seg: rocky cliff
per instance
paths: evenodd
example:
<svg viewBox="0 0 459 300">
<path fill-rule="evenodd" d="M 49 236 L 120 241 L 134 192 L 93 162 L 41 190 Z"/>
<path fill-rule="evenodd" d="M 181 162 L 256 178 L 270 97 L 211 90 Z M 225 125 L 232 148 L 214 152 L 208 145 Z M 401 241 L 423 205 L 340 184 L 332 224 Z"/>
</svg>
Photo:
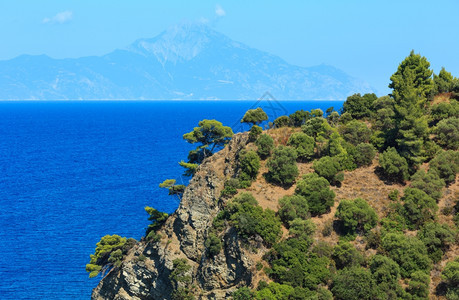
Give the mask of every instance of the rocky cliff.
<svg viewBox="0 0 459 300">
<path fill-rule="evenodd" d="M 198 292 L 197 298 L 210 299 L 224 299 L 240 285 L 250 285 L 252 280 L 251 270 L 254 266 L 254 262 L 241 244 L 234 229 L 228 229 L 223 238 L 223 251 L 210 259 L 206 253 L 204 243 L 213 220 L 220 210 L 221 203 L 220 194 L 226 179 L 234 175 L 235 170 L 234 166 L 239 153 L 247 143 L 248 137 L 246 133 L 236 135 L 224 149 L 204 161 L 186 189 L 178 209 L 168 219 L 158 233 L 162 237 L 158 242 L 152 242 L 140 241 L 126 256 L 121 267 L 108 272 L 93 292 L 92 299 L 170 299 L 172 291 L 172 284 L 169 277 L 173 267 L 173 260 L 180 258 L 186 259 L 191 268 L 188 275 L 192 278 L 192 284 Z"/>
</svg>

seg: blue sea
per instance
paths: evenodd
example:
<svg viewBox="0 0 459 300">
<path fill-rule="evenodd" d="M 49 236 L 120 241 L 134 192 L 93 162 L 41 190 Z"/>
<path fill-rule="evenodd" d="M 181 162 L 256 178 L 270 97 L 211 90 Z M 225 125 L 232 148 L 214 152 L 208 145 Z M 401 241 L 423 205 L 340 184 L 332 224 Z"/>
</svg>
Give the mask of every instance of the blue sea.
<svg viewBox="0 0 459 300">
<path fill-rule="evenodd" d="M 138 239 L 142 236 L 148 223 L 144 207 L 148 205 L 171 214 L 180 203 L 157 186 L 165 179 L 172 178 L 184 183 L 188 180 L 180 176 L 183 170 L 176 162 L 186 159 L 188 151 L 194 147 L 182 139 L 182 134 L 191 131 L 201 119 L 216 119 L 238 131 L 244 130 L 239 121 L 247 109 L 260 106 L 267 112 L 271 121 L 278 116 L 291 113 L 299 109 L 327 108 L 331 106 L 338 110 L 342 105 L 342 101 L 324 102 L 305 101 L 301 102 L 251 101 L 145 102 L 0 102 L 0 299 L 89 299 L 92 290 L 101 278 L 89 279 L 84 268 L 100 237 L 110 233 Z"/>
</svg>

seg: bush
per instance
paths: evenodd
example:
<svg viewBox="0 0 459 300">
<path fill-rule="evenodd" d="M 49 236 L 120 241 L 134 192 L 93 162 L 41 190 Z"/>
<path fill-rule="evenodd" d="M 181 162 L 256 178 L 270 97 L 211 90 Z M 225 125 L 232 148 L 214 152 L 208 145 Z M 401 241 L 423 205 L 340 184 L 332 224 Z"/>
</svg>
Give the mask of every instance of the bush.
<svg viewBox="0 0 459 300">
<path fill-rule="evenodd" d="M 441 276 L 442 280 L 446 283 L 447 290 L 446 297 L 448 300 L 459 299 L 459 258 L 457 258 L 453 261 L 451 261 L 447 263 L 443 271 Z"/>
<path fill-rule="evenodd" d="M 292 185 L 298 175 L 298 168 L 296 163 L 297 155 L 296 151 L 289 147 L 280 146 L 274 150 L 273 157 L 267 162 L 268 170 L 267 179 L 272 183 L 277 184 L 283 186 L 288 186 Z"/>
<path fill-rule="evenodd" d="M 376 214 L 373 208 L 364 200 L 360 198 L 353 200 L 342 200 L 339 205 L 336 212 L 335 216 L 342 221 L 345 228 L 351 233 L 358 231 L 366 232 L 375 227 L 378 219 Z"/>
<path fill-rule="evenodd" d="M 310 117 L 310 112 L 302 110 L 299 110 L 289 115 L 290 120 L 290 124 L 295 127 L 301 127 Z"/>
<path fill-rule="evenodd" d="M 400 199 L 404 202 L 403 207 L 403 212 L 402 214 L 407 222 L 408 226 L 413 229 L 417 229 L 424 224 L 435 219 L 436 211 L 439 209 L 434 199 L 432 198 L 423 191 L 415 188 L 406 188 L 403 197 Z"/>
<path fill-rule="evenodd" d="M 123 256 L 123 248 L 127 241 L 127 239 L 118 235 L 106 235 L 100 239 L 100 241 L 96 244 L 95 253 L 90 255 L 90 263 L 86 265 L 86 271 L 90 273 L 88 277 L 92 278 L 98 275 L 102 271 L 112 266 L 119 267 L 121 264 Z"/>
<path fill-rule="evenodd" d="M 456 117 L 451 117 L 453 118 L 444 119 L 439 122 L 436 127 L 433 128 L 433 132 L 436 136 L 435 141 L 444 148 L 454 150 L 459 150 L 459 119 Z"/>
<path fill-rule="evenodd" d="M 454 182 L 456 175 L 459 171 L 459 152 L 451 150 L 443 151 L 438 154 L 430 163 L 430 168 L 438 172 L 438 175 L 447 183 L 445 184 L 450 184 Z"/>
<path fill-rule="evenodd" d="M 391 290 L 395 290 L 398 286 L 398 282 L 400 278 L 400 267 L 395 261 L 388 257 L 378 254 L 372 257 L 370 261 L 369 265 L 372 275 L 380 289 L 386 293 Z"/>
<path fill-rule="evenodd" d="M 369 300 L 378 299 L 377 291 L 377 287 L 375 282 L 371 275 L 370 271 L 365 269 L 361 267 L 351 267 L 353 268 L 348 268 L 338 271 L 336 275 L 333 277 L 333 281 L 331 286 L 331 290 L 335 298 L 335 299 L 358 300 L 368 299 Z"/>
<path fill-rule="evenodd" d="M 313 138 L 301 132 L 296 132 L 298 133 L 293 133 L 289 138 L 287 144 L 288 145 L 292 147 L 297 151 L 298 157 L 298 158 L 303 160 L 307 160 L 311 159 L 314 155 L 314 151 L 315 143 Z"/>
<path fill-rule="evenodd" d="M 340 135 L 348 142 L 354 145 L 357 145 L 361 143 L 367 143 L 369 140 L 371 135 L 371 131 L 364 122 L 353 120 L 344 125 L 339 128 Z"/>
<path fill-rule="evenodd" d="M 329 157 L 330 156 L 326 156 L 321 158 L 313 163 L 313 169 L 319 176 L 323 177 L 333 184 L 339 184 L 344 178 L 342 173 L 340 173 L 341 169 L 340 163 L 339 163 L 338 159 Z"/>
<path fill-rule="evenodd" d="M 222 244 L 221 240 L 216 234 L 212 233 L 210 233 L 207 238 L 204 244 L 207 249 L 209 256 L 213 257 L 214 256 L 219 254 L 222 248 Z"/>
<path fill-rule="evenodd" d="M 332 257 L 335 263 L 337 269 L 342 269 L 346 267 L 359 266 L 364 264 L 365 260 L 361 253 L 351 244 L 348 242 L 340 241 L 334 248 Z"/>
<path fill-rule="evenodd" d="M 429 272 L 431 265 L 431 261 L 428 255 L 426 247 L 418 238 L 405 236 L 403 233 L 387 233 L 382 239 L 382 248 L 387 252 L 389 257 L 399 264 L 400 268 L 400 272 L 402 277 L 406 278 L 410 277 L 413 272 L 418 271 Z"/>
<path fill-rule="evenodd" d="M 288 225 L 290 221 L 291 221 L 297 218 L 306 219 L 308 216 L 308 204 L 306 200 L 303 196 L 299 195 L 293 195 L 291 196 L 285 196 L 279 199 L 279 209 L 278 213 L 281 219 L 284 223 Z"/>
<path fill-rule="evenodd" d="M 442 102 L 432 106 L 431 109 L 430 121 L 430 125 L 434 125 L 438 123 L 439 121 L 453 117 L 457 117 L 459 114 L 459 102 L 454 100 L 450 100 L 450 103 L 444 102 Z"/>
<path fill-rule="evenodd" d="M 351 96 L 347 97 L 346 101 L 343 104 L 343 112 L 351 114 L 352 118 L 356 119 L 360 119 L 370 117 L 371 113 L 371 109 L 373 105 L 373 103 L 378 97 L 373 93 L 371 94 L 365 94 L 362 96 L 359 94 L 355 94 Z"/>
<path fill-rule="evenodd" d="M 380 155 L 379 159 L 379 163 L 383 170 L 386 176 L 395 181 L 406 181 L 409 177 L 408 168 L 408 164 L 405 158 L 401 157 L 397 152 L 395 148 L 390 147 Z"/>
<path fill-rule="evenodd" d="M 289 234 L 294 238 L 305 240 L 312 244 L 312 239 L 311 237 L 314 233 L 316 229 L 315 225 L 310 219 L 306 220 L 299 218 L 295 218 L 295 219 L 289 222 Z"/>
<path fill-rule="evenodd" d="M 233 300 L 250 300 L 254 299 L 254 296 L 251 290 L 247 287 L 241 287 L 231 294 Z"/>
<path fill-rule="evenodd" d="M 221 197 L 230 197 L 235 195 L 236 193 L 237 195 L 237 189 L 240 188 L 240 184 L 238 179 L 236 178 L 231 178 L 227 180 L 226 180 L 224 184 L 224 188 L 221 193 Z"/>
<path fill-rule="evenodd" d="M 426 245 L 429 256 L 432 260 L 432 261 L 436 263 L 440 261 L 444 253 L 449 247 L 449 245 L 455 242 L 454 232 L 451 229 L 447 224 L 427 223 L 418 232 L 418 238 Z"/>
<path fill-rule="evenodd" d="M 249 141 L 255 141 L 258 137 L 258 136 L 262 134 L 263 131 L 261 127 L 257 125 L 253 125 L 250 130 L 249 133 Z"/>
<path fill-rule="evenodd" d="M 409 282 L 409 287 L 408 285 L 407 291 L 414 297 L 416 297 L 413 299 L 428 299 L 429 294 L 429 290 L 430 276 L 425 273 L 421 271 L 416 271 L 411 275 L 411 279 Z"/>
<path fill-rule="evenodd" d="M 298 182 L 295 190 L 295 194 L 303 196 L 307 200 L 309 207 L 309 211 L 314 215 L 322 214 L 326 212 L 334 203 L 335 194 L 330 188 L 330 184 L 325 178 L 321 177 L 314 173 L 311 173 L 304 175 L 302 179 Z"/>
<path fill-rule="evenodd" d="M 239 164 L 238 164 L 240 172 L 239 177 L 239 183 L 242 188 L 246 188 L 250 186 L 252 181 L 256 179 L 260 165 L 260 159 L 256 152 L 252 151 L 243 151 L 239 159 Z"/>
<path fill-rule="evenodd" d="M 146 206 L 144 209 L 148 213 L 149 217 L 148 220 L 152 222 L 152 223 L 148 225 L 148 227 L 146 231 L 146 235 L 147 239 L 150 239 L 157 229 L 158 229 L 164 224 L 168 217 L 168 213 L 161 212 L 151 207 Z"/>
<path fill-rule="evenodd" d="M 268 116 L 267 115 L 263 110 L 263 109 L 259 107 L 255 109 L 249 109 L 244 115 L 241 121 L 241 123 L 250 123 L 254 125 L 262 122 L 268 120 Z"/>
<path fill-rule="evenodd" d="M 368 143 L 361 143 L 356 146 L 355 155 L 354 153 L 353 157 L 355 164 L 359 167 L 371 165 L 376 153 L 376 148 L 375 150 L 374 146 Z"/>
<path fill-rule="evenodd" d="M 310 136 L 316 139 L 320 136 L 326 138 L 331 134 L 332 130 L 332 128 L 326 119 L 320 117 L 316 117 L 306 121 L 306 122 L 302 127 L 302 131 L 309 136 Z"/>
<path fill-rule="evenodd" d="M 439 177 L 438 173 L 434 170 L 430 170 L 426 172 L 420 168 L 411 178 L 411 187 L 419 189 L 423 191 L 431 197 L 437 201 L 441 198 L 442 194 L 442 190 L 445 185 L 445 181 Z"/>
<path fill-rule="evenodd" d="M 276 128 L 278 128 L 290 126 L 290 120 L 288 116 L 280 116 L 274 120 L 274 124 Z"/>
<path fill-rule="evenodd" d="M 262 159 L 268 158 L 266 157 L 270 156 L 271 152 L 274 147 L 274 142 L 272 138 L 272 137 L 267 134 L 263 134 L 258 137 L 258 138 L 255 143 L 258 146 L 257 153 Z"/>
</svg>

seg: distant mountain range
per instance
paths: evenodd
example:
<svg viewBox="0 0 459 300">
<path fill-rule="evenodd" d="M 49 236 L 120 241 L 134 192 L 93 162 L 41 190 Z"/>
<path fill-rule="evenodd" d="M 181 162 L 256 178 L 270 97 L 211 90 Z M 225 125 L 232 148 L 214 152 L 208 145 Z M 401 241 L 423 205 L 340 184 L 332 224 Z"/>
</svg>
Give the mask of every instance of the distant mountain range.
<svg viewBox="0 0 459 300">
<path fill-rule="evenodd" d="M 13 59 L 0 62 L 0 100 L 88 100 L 133 99 L 170 100 L 174 99 L 187 100 L 234 100 L 257 99 L 267 91 L 280 100 L 341 100 L 354 93 L 375 92 L 366 82 L 352 77 L 340 70 L 331 66 L 323 65 L 305 68 L 292 65 L 278 57 L 237 42 L 203 24 L 187 23 L 172 27 L 154 38 L 138 40 L 124 50 L 116 50 L 104 56 L 95 56 L 72 59 L 54 59 L 44 55 L 35 56 L 25 55 Z"/>
</svg>

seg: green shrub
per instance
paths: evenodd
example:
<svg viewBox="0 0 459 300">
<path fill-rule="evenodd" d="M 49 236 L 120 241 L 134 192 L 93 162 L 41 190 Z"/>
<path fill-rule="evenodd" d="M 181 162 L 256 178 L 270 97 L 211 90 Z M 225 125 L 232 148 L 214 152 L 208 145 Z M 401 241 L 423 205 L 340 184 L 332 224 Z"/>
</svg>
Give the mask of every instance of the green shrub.
<svg viewBox="0 0 459 300">
<path fill-rule="evenodd" d="M 267 120 L 268 120 L 268 116 L 267 115 L 263 110 L 263 109 L 259 107 L 255 109 L 249 109 L 244 115 L 241 121 L 241 123 L 249 123 L 255 125 Z"/>
<path fill-rule="evenodd" d="M 308 208 L 309 210 L 308 204 L 306 200 L 303 196 L 299 195 L 293 195 L 289 196 L 285 196 L 279 199 L 279 209 L 278 213 L 281 219 L 287 226 L 289 222 L 297 218 L 306 219 L 308 216 Z"/>
<path fill-rule="evenodd" d="M 295 193 L 304 197 L 308 201 L 309 210 L 313 215 L 317 215 L 325 213 L 334 203 L 335 193 L 330 189 L 330 185 L 328 181 L 324 178 L 319 176 L 315 173 L 311 173 L 304 175 L 302 179 L 298 181 L 295 191 Z"/>
<path fill-rule="evenodd" d="M 357 266 L 364 264 L 365 260 L 361 253 L 351 244 L 348 242 L 340 241 L 334 248 L 333 252 L 332 257 L 338 270 L 346 267 Z"/>
<path fill-rule="evenodd" d="M 240 184 L 238 179 L 236 178 L 231 178 L 227 180 L 226 180 L 224 184 L 224 188 L 221 193 L 221 197 L 223 197 L 227 198 L 235 195 L 236 193 L 237 195 L 237 189 L 240 188 Z"/>
<path fill-rule="evenodd" d="M 456 117 L 452 117 L 450 118 L 441 120 L 437 125 L 437 126 L 433 128 L 433 132 L 436 136 L 435 141 L 444 148 L 454 150 L 459 150 L 459 119 Z"/>
<path fill-rule="evenodd" d="M 456 175 L 459 171 L 459 152 L 451 150 L 443 151 L 437 154 L 437 155 L 430 163 L 430 168 L 438 172 L 438 175 L 447 183 L 445 184 L 450 184 L 454 182 Z"/>
<path fill-rule="evenodd" d="M 314 233 L 316 229 L 315 225 L 310 219 L 306 220 L 299 218 L 295 218 L 295 219 L 289 222 L 289 232 L 290 236 L 299 239 L 307 240 L 308 242 L 312 244 L 312 238 L 311 238 Z"/>
<path fill-rule="evenodd" d="M 303 160 L 307 160 L 311 159 L 314 155 L 314 151 L 315 143 L 313 138 L 301 132 L 296 132 L 298 133 L 293 133 L 289 138 L 287 144 L 288 145 L 292 147 L 297 151 L 298 157 L 299 159 Z"/>
<path fill-rule="evenodd" d="M 431 126 L 437 124 L 439 121 L 453 117 L 457 117 L 459 114 L 459 102 L 455 100 L 451 99 L 450 102 L 451 103 L 443 102 L 434 105 L 431 107 L 430 118 L 430 124 Z"/>
<path fill-rule="evenodd" d="M 400 199 L 404 202 L 403 207 L 403 215 L 409 227 L 413 229 L 417 229 L 426 223 L 435 219 L 436 211 L 439 209 L 434 199 L 432 198 L 423 191 L 415 188 L 406 188 L 403 197 Z"/>
<path fill-rule="evenodd" d="M 274 124 L 276 128 L 278 128 L 290 126 L 290 120 L 288 116 L 280 116 L 274 120 Z"/>
<path fill-rule="evenodd" d="M 86 266 L 86 271 L 90 273 L 88 277 L 92 278 L 98 275 L 102 271 L 112 266 L 119 267 L 121 264 L 123 256 L 123 248 L 127 241 L 127 239 L 118 235 L 106 235 L 96 244 L 95 253 L 90 255 L 90 262 Z"/>
<path fill-rule="evenodd" d="M 398 282 L 400 278 L 400 268 L 398 264 L 391 258 L 378 254 L 372 257 L 369 264 L 370 269 L 373 277 L 379 288 L 383 291 L 387 293 L 392 290 L 396 290 L 398 286 Z"/>
<path fill-rule="evenodd" d="M 369 140 L 371 135 L 371 131 L 364 122 L 355 120 L 353 120 L 344 125 L 339 128 L 339 132 L 344 139 L 346 141 L 354 145 L 357 145 L 361 143 L 367 143 Z"/>
<path fill-rule="evenodd" d="M 342 200 L 338 207 L 335 215 L 338 219 L 342 221 L 345 228 L 351 233 L 358 231 L 366 232 L 375 227 L 378 219 L 376 213 L 372 207 L 368 205 L 366 201 L 360 198 L 353 200 Z"/>
<path fill-rule="evenodd" d="M 429 272 L 431 265 L 431 261 L 428 255 L 425 245 L 418 238 L 405 236 L 403 233 L 387 233 L 382 239 L 382 248 L 387 252 L 389 257 L 399 264 L 400 268 L 400 273 L 402 277 L 406 278 L 410 277 L 413 272 L 418 271 Z"/>
<path fill-rule="evenodd" d="M 272 157 L 267 163 L 268 169 L 267 178 L 269 182 L 283 186 L 288 186 L 292 185 L 298 175 L 298 168 L 296 163 L 297 155 L 296 151 L 289 147 L 280 146 L 275 149 Z"/>
<path fill-rule="evenodd" d="M 231 294 L 233 300 L 250 300 L 254 299 L 254 295 L 251 290 L 247 287 L 241 287 Z"/>
<path fill-rule="evenodd" d="M 355 164 L 359 167 L 371 165 L 376 153 L 376 150 L 372 144 L 366 143 L 361 143 L 356 146 L 355 154 L 353 156 Z"/>
<path fill-rule="evenodd" d="M 395 189 L 393 190 L 388 194 L 388 198 L 393 201 L 398 201 L 399 197 L 399 190 Z"/>
<path fill-rule="evenodd" d="M 249 141 L 254 141 L 261 135 L 263 131 L 261 127 L 257 125 L 253 125 L 250 130 L 249 133 Z"/>
<path fill-rule="evenodd" d="M 328 138 L 330 134 L 331 134 L 333 130 L 329 123 L 328 123 L 326 119 L 320 117 L 316 117 L 306 121 L 306 123 L 301 127 L 303 132 L 309 136 L 314 137 L 317 141 L 317 137 L 322 136 L 320 137 Z"/>
<path fill-rule="evenodd" d="M 311 117 L 309 111 L 299 110 L 289 115 L 290 120 L 290 124 L 295 127 L 300 127 Z"/>
<path fill-rule="evenodd" d="M 257 177 L 260 166 L 260 159 L 256 152 L 252 151 L 245 151 L 240 154 L 238 166 L 240 171 L 239 176 L 239 183 L 242 188 L 246 188 L 250 186 L 252 182 Z"/>
<path fill-rule="evenodd" d="M 214 256 L 219 254 L 222 248 L 222 244 L 221 240 L 217 235 L 213 233 L 209 233 L 209 234 L 204 244 L 207 249 L 209 256 L 213 257 Z"/>
<path fill-rule="evenodd" d="M 401 157 L 397 152 L 395 148 L 390 147 L 380 155 L 379 159 L 379 163 L 384 172 L 386 176 L 395 181 L 403 181 L 407 180 L 409 176 L 408 169 L 408 164 L 405 158 Z"/>
<path fill-rule="evenodd" d="M 149 239 L 154 235 L 155 231 L 161 227 L 164 224 L 168 217 L 168 213 L 161 212 L 151 207 L 147 206 L 143 209 L 148 213 L 149 217 L 148 220 L 152 222 L 152 223 L 148 225 L 148 227 L 146 231 L 146 235 L 147 239 Z"/>
<path fill-rule="evenodd" d="M 342 173 L 340 173 L 341 169 L 340 163 L 339 163 L 338 159 L 327 156 L 324 156 L 318 160 L 313 163 L 313 169 L 319 176 L 323 177 L 333 184 L 339 184 L 344 178 Z"/>
<path fill-rule="evenodd" d="M 333 281 L 331 286 L 331 290 L 335 298 L 335 299 L 358 300 L 362 300 L 367 299 L 369 300 L 378 299 L 377 290 L 377 286 L 374 280 L 371 275 L 370 271 L 365 269 L 361 267 L 354 267 L 350 268 L 346 268 L 338 271 L 336 275 L 333 277 Z"/>
<path fill-rule="evenodd" d="M 445 181 L 439 177 L 438 173 L 434 170 L 430 170 L 426 172 L 420 168 L 411 178 L 411 187 L 419 189 L 423 191 L 427 194 L 434 199 L 438 201 L 442 196 L 442 190 L 445 185 Z"/>
<path fill-rule="evenodd" d="M 447 263 L 443 271 L 441 276 L 442 280 L 446 283 L 447 290 L 446 297 L 448 300 L 459 299 L 459 258 L 457 258 L 453 261 L 451 261 Z"/>
<path fill-rule="evenodd" d="M 255 143 L 256 144 L 258 149 L 257 150 L 258 155 L 263 159 L 264 159 L 271 155 L 271 151 L 273 150 L 274 146 L 274 142 L 272 138 L 272 137 L 267 134 L 261 134 L 258 138 Z"/>
<path fill-rule="evenodd" d="M 425 273 L 421 271 L 415 271 L 411 276 L 407 290 L 414 298 L 415 299 L 428 299 L 429 293 L 430 276 Z"/>
<path fill-rule="evenodd" d="M 455 238 L 454 233 L 451 229 L 447 224 L 431 223 L 427 223 L 419 230 L 417 235 L 420 240 L 425 244 L 429 255 L 429 256 L 435 264 L 440 261 L 444 253 L 449 247 L 449 246 L 455 242 Z"/>
<path fill-rule="evenodd" d="M 373 93 L 371 94 L 365 94 L 362 96 L 359 94 L 355 94 L 351 96 L 347 97 L 346 101 L 343 104 L 343 112 L 349 113 L 355 119 L 360 119 L 370 117 L 371 113 L 371 109 L 373 105 L 373 103 L 378 97 Z"/>
</svg>

